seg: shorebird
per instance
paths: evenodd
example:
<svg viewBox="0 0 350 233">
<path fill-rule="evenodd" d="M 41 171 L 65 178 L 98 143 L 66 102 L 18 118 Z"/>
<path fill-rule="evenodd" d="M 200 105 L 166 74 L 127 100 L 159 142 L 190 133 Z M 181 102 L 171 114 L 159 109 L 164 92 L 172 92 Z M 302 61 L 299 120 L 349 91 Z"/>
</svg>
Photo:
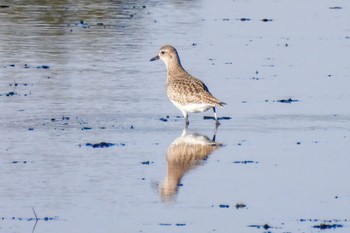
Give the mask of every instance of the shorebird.
<svg viewBox="0 0 350 233">
<path fill-rule="evenodd" d="M 169 45 L 165 45 L 160 48 L 159 54 L 151 59 L 149 61 L 154 61 L 160 59 L 165 63 L 167 70 L 167 95 L 171 101 L 182 113 L 185 119 L 186 126 L 189 124 L 188 113 L 194 113 L 207 111 L 207 110 L 212 108 L 214 113 L 214 117 L 218 126 L 220 124 L 216 113 L 216 107 L 222 107 L 225 103 L 219 100 L 212 95 L 209 91 L 208 87 L 200 80 L 190 75 L 182 66 L 177 51 L 173 46 Z"/>
</svg>

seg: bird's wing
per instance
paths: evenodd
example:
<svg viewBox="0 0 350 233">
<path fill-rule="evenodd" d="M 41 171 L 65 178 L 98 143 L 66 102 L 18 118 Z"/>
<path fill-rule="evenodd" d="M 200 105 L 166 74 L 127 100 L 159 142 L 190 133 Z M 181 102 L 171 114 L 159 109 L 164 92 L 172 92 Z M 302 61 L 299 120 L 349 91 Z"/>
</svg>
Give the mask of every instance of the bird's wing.
<svg viewBox="0 0 350 233">
<path fill-rule="evenodd" d="M 183 104 L 188 103 L 206 103 L 211 104 L 214 106 L 220 106 L 222 102 L 214 97 L 209 91 L 206 85 L 200 80 L 196 78 L 190 76 L 189 78 L 173 79 L 167 84 L 167 90 L 169 98 L 175 101 Z"/>
</svg>

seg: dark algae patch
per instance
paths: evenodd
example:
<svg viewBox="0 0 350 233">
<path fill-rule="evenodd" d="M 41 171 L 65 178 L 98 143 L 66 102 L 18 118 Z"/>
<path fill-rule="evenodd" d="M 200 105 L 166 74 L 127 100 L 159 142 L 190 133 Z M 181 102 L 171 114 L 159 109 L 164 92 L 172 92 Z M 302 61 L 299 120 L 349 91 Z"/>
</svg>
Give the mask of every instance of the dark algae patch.
<svg viewBox="0 0 350 233">
<path fill-rule="evenodd" d="M 140 163 L 143 165 L 149 165 L 155 162 L 148 161 L 144 161 Z"/>
<path fill-rule="evenodd" d="M 13 164 L 23 164 L 32 163 L 34 162 L 24 161 L 26 160 L 22 161 L 18 161 L 17 160 L 10 162 Z"/>
<path fill-rule="evenodd" d="M 267 224 L 263 224 L 265 225 L 248 225 L 248 227 L 252 227 L 260 229 L 263 228 L 261 229 L 267 230 L 271 228 L 273 228 L 273 227 Z"/>
<path fill-rule="evenodd" d="M 54 217 L 0 217 L 1 220 L 5 220 L 22 221 L 53 221 L 58 220 L 58 217 L 56 216 Z"/>
<path fill-rule="evenodd" d="M 163 117 L 159 119 L 160 121 L 167 122 L 169 118 L 169 116 L 165 116 L 167 117 Z"/>
<path fill-rule="evenodd" d="M 342 9 L 343 8 L 339 6 L 335 6 L 333 7 L 329 7 L 329 9 L 338 10 Z"/>
<path fill-rule="evenodd" d="M 79 20 L 81 21 L 77 23 L 74 23 L 74 25 L 80 28 L 81 28 L 85 29 L 90 27 L 88 23 L 83 20 Z M 70 26 L 69 24 L 68 26 Z"/>
<path fill-rule="evenodd" d="M 173 224 L 169 223 L 159 223 L 160 226 L 171 226 Z"/>
<path fill-rule="evenodd" d="M 320 230 L 331 229 L 341 228 L 344 226 L 340 224 L 330 224 L 322 223 L 318 225 L 314 225 L 313 228 L 322 229 Z"/>
<path fill-rule="evenodd" d="M 36 67 L 38 69 L 48 69 L 51 67 L 47 65 L 41 65 Z"/>
<path fill-rule="evenodd" d="M 215 120 L 215 118 L 211 116 L 203 116 L 203 119 L 206 120 Z M 229 120 L 233 118 L 225 116 L 223 117 L 218 117 L 218 120 Z"/>
<path fill-rule="evenodd" d="M 3 220 L 20 221 L 24 221 L 28 222 L 31 221 L 35 222 L 34 226 L 32 230 L 32 232 L 35 232 L 35 228 L 36 228 L 38 222 L 41 221 L 53 221 L 58 220 L 58 218 L 57 216 L 53 217 L 38 217 L 38 216 L 35 211 L 33 207 L 32 208 L 34 216 L 35 217 L 0 217 L 0 221 L 1 220 L 5 221 Z"/>
<path fill-rule="evenodd" d="M 298 221 L 303 222 L 311 222 L 315 224 L 316 222 L 317 224 L 312 226 L 312 228 L 323 230 L 331 229 L 335 229 L 344 227 L 344 225 L 340 223 L 343 222 L 347 222 L 347 219 L 343 220 L 335 219 L 329 220 L 311 219 L 301 219 Z M 320 222 L 319 224 L 318 222 Z"/>
<path fill-rule="evenodd" d="M 175 226 L 186 226 L 186 224 L 184 223 L 176 223 Z"/>
<path fill-rule="evenodd" d="M 241 209 L 246 207 L 246 204 L 242 203 L 238 203 L 235 205 L 236 209 Z"/>
<path fill-rule="evenodd" d="M 300 101 L 295 99 L 289 98 L 287 99 L 272 100 L 271 102 L 285 103 L 289 103 L 287 104 L 295 102 L 299 102 Z M 269 102 L 270 102 L 270 100 L 266 100 L 268 99 L 264 100 L 266 103 Z"/>
<path fill-rule="evenodd" d="M 9 92 L 4 94 L 0 94 L 7 97 L 13 96 L 17 96 L 19 94 L 13 91 L 11 91 Z"/>
<path fill-rule="evenodd" d="M 186 226 L 186 223 L 175 223 L 174 226 L 181 227 Z M 174 225 L 170 223 L 159 223 L 160 226 L 165 226 L 165 227 Z"/>
<path fill-rule="evenodd" d="M 299 101 L 294 99 L 288 98 L 290 99 L 285 99 L 277 100 L 277 102 L 282 103 L 286 103 L 299 102 Z"/>
<path fill-rule="evenodd" d="M 125 144 L 123 143 L 118 143 L 120 144 L 115 143 L 101 142 L 99 143 L 94 143 L 96 144 L 90 143 L 86 143 L 85 145 L 89 147 L 96 148 L 104 148 L 116 146 L 125 146 Z"/>
<path fill-rule="evenodd" d="M 15 96 L 27 96 L 31 94 L 30 90 L 29 93 L 21 94 L 16 91 L 18 88 L 23 87 L 33 86 L 33 84 L 23 83 L 17 83 L 16 81 L 14 82 L 9 84 L 9 88 L 10 86 L 12 90 L 8 92 L 4 93 L 1 93 L 0 96 L 12 97 Z"/>
<path fill-rule="evenodd" d="M 181 116 L 174 116 L 170 117 L 168 114 L 167 116 L 159 118 L 159 120 L 163 122 L 174 121 L 179 121 L 180 118 L 184 118 Z"/>
<path fill-rule="evenodd" d="M 48 69 L 51 67 L 48 65 L 39 65 L 35 66 L 26 64 L 24 64 L 23 68 L 27 69 L 31 68 L 42 69 Z"/>
<path fill-rule="evenodd" d="M 258 164 L 258 162 L 249 160 L 244 160 L 246 161 L 235 161 L 232 163 L 237 164 Z"/>
<path fill-rule="evenodd" d="M 22 66 L 23 65 L 10 64 L 5 66 L 6 67 L 21 67 L 25 69 L 50 69 L 50 66 L 48 65 L 35 65 L 25 64 Z"/>
</svg>

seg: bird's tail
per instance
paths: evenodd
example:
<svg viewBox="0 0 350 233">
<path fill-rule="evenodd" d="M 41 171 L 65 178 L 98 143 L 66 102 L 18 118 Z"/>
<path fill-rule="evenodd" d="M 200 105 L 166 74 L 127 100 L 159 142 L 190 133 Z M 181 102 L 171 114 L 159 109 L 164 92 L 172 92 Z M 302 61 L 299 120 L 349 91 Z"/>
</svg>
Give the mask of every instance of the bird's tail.
<svg viewBox="0 0 350 233">
<path fill-rule="evenodd" d="M 218 101 L 218 106 L 222 108 L 225 106 L 223 105 L 227 105 L 227 103 L 220 101 L 219 103 Z"/>
<path fill-rule="evenodd" d="M 226 103 L 221 101 L 210 94 L 209 96 L 206 96 L 206 103 L 209 103 L 213 105 L 213 107 L 219 107 L 223 108 Z"/>
</svg>

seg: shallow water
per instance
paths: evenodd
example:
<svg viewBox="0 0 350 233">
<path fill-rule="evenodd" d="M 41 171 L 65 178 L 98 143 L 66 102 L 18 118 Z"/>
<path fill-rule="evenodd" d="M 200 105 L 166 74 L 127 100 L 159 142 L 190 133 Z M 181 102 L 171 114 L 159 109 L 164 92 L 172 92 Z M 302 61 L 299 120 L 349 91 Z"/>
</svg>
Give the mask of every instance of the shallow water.
<svg viewBox="0 0 350 233">
<path fill-rule="evenodd" d="M 349 181 L 350 117 L 349 102 L 350 68 L 348 58 L 350 47 L 350 4 L 346 1 L 264 1 L 204 1 L 137 1 L 133 2 L 113 1 L 98 1 L 88 4 L 83 1 L 53 1 L 50 5 L 45 1 L 14 1 L 2 2 L 0 8 L 0 127 L 1 131 L 0 150 L 0 232 L 66 232 L 320 232 L 315 226 L 330 226 L 337 232 L 349 232 L 349 219 L 350 187 Z M 177 48 L 185 68 L 206 83 L 214 95 L 228 104 L 224 109 L 218 109 L 218 116 L 233 118 L 223 121 L 217 131 L 214 144 L 215 126 L 213 120 L 203 120 L 203 116 L 212 116 L 211 112 L 190 115 L 190 128 L 183 135 L 183 119 L 179 110 L 172 106 L 165 93 L 165 65 L 161 62 L 149 62 L 150 58 L 156 55 L 160 45 L 171 43 Z M 102 142 L 111 143 L 109 147 L 95 148 L 91 146 Z M 283 103 L 277 101 L 290 99 L 295 101 Z"/>
</svg>

